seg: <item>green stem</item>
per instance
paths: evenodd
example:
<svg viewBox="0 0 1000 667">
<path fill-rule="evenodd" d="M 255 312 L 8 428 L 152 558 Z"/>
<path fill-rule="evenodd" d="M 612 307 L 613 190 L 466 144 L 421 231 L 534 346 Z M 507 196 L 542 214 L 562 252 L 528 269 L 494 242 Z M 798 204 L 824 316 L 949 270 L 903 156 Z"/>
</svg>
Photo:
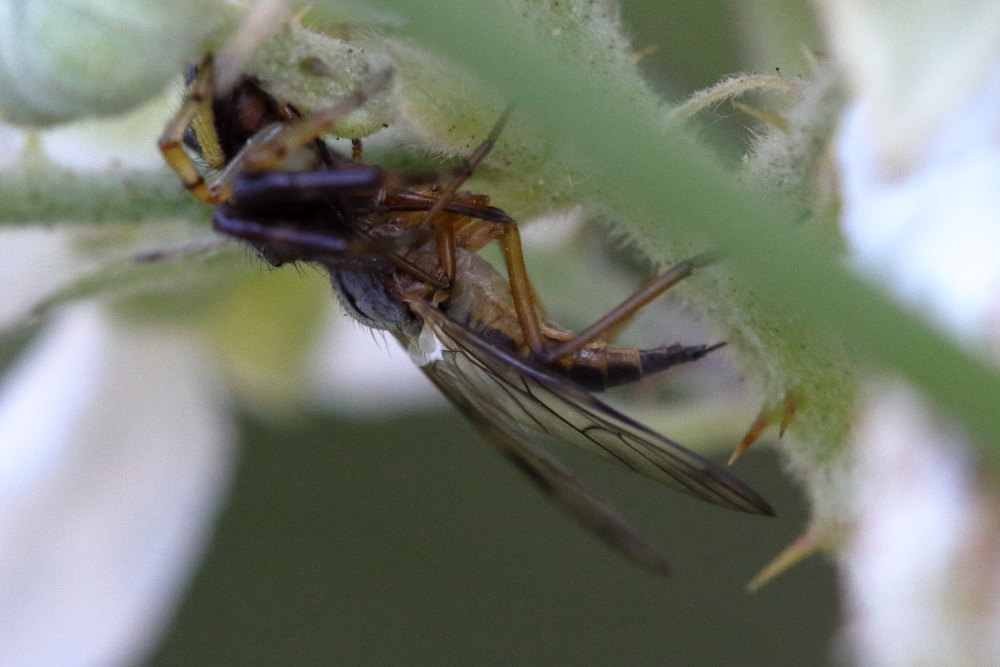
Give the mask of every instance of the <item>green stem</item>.
<svg viewBox="0 0 1000 667">
<path fill-rule="evenodd" d="M 178 181 L 168 170 L 146 171 L 111 170 L 107 171 L 72 171 L 52 167 L 12 170 L 0 173 L 0 226 L 35 225 L 39 223 L 91 225 L 95 223 L 131 223 L 151 220 L 181 218 L 195 220 L 208 218 L 210 208 L 192 198 L 178 186 Z"/>
<path fill-rule="evenodd" d="M 826 241 L 796 226 L 788 213 L 761 193 L 742 190 L 724 170 L 690 142 L 665 130 L 657 109 L 620 94 L 609 94 L 607 80 L 595 75 L 566 42 L 571 37 L 517 19 L 516 12 L 495 3 L 470 3 L 459 0 L 385 0 L 381 3 L 408 19 L 407 33 L 416 41 L 442 51 L 500 87 L 542 123 L 552 141 L 570 146 L 618 209 L 636 212 L 636 220 L 661 220 L 668 215 L 673 228 L 663 234 L 704 239 L 727 252 L 731 268 L 765 297 L 820 329 L 832 331 L 872 363 L 898 371 L 965 424 L 980 440 L 985 455 L 1000 466 L 1000 375 L 933 329 L 924 317 L 906 309 L 876 287 L 845 268 L 842 255 Z M 644 229 L 658 240 L 657 227 Z"/>
</svg>

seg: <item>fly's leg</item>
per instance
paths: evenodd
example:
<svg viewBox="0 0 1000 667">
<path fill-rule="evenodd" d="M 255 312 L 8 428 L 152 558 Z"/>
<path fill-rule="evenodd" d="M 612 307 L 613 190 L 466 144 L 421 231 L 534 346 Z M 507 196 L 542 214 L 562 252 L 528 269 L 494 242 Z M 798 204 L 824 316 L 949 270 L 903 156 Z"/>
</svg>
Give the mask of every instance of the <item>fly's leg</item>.
<svg viewBox="0 0 1000 667">
<path fill-rule="evenodd" d="M 527 274 L 517 225 L 512 221 L 508 223 L 493 223 L 494 236 L 501 245 L 508 275 L 512 299 L 524 339 L 533 358 L 538 362 L 569 377 L 582 386 L 595 391 L 618 385 L 636 381 L 645 374 L 661 371 L 674 365 L 696 360 L 719 348 L 725 344 L 689 346 L 676 345 L 646 350 L 636 350 L 603 346 L 593 353 L 603 355 L 603 363 L 597 377 L 592 377 L 592 372 L 599 367 L 565 365 L 561 362 L 618 327 L 636 314 L 644 306 L 691 273 L 694 269 L 712 261 L 708 255 L 699 256 L 678 264 L 643 285 L 614 309 L 579 333 L 555 346 L 544 336 L 537 298 Z"/>
<path fill-rule="evenodd" d="M 468 203 L 453 199 L 441 205 L 439 211 L 454 213 L 470 218 L 489 222 L 509 224 L 514 222 L 504 210 L 484 204 Z M 414 192 L 396 192 L 390 191 L 384 196 L 383 205 L 390 211 L 427 211 L 437 203 L 436 197 Z"/>
<path fill-rule="evenodd" d="M 441 278 L 450 286 L 456 277 L 457 265 L 455 238 L 457 227 L 466 222 L 453 216 L 441 216 L 442 212 L 448 210 L 454 196 L 492 149 L 513 111 L 513 107 L 506 107 L 488 136 L 455 171 L 452 179 L 436 196 L 435 200 L 428 210 L 418 228 L 433 230 L 438 255 Z M 503 214 L 502 218 L 479 218 L 491 223 L 503 254 L 515 309 L 525 340 L 531 353 L 537 357 L 544 353 L 544 344 L 536 297 L 527 274 L 519 232 L 516 222 Z"/>
<path fill-rule="evenodd" d="M 561 358 L 571 356 L 585 346 L 625 323 L 641 309 L 668 289 L 690 275 L 695 269 L 710 263 L 715 258 L 706 254 L 680 262 L 641 286 L 618 306 L 570 339 L 541 353 L 539 358 L 542 363 L 550 364 Z"/>
<path fill-rule="evenodd" d="M 545 348 L 536 297 L 527 274 L 518 228 L 514 220 L 505 220 L 492 220 L 495 235 L 501 246 L 507 271 L 514 305 L 525 340 L 533 356 L 543 364 L 551 365 L 560 359 L 574 354 L 587 345 L 624 324 L 644 306 L 691 273 L 694 269 L 709 263 L 713 259 L 705 254 L 680 263 L 643 285 L 614 309 L 572 338 L 552 348 Z M 455 237 L 456 225 L 446 216 L 441 215 L 460 188 L 492 149 L 513 109 L 509 106 L 503 113 L 486 140 L 481 143 L 456 171 L 456 176 L 437 194 L 437 198 L 419 226 L 433 229 L 439 257 L 439 266 L 443 279 L 450 283 L 455 279 L 456 263 Z"/>
<path fill-rule="evenodd" d="M 651 301 L 671 287 L 691 274 L 694 269 L 709 263 L 714 259 L 706 254 L 679 263 L 643 285 L 614 309 L 573 337 L 553 347 L 547 346 L 542 331 L 538 303 L 527 272 L 518 227 L 513 220 L 492 222 L 493 234 L 501 247 L 510 285 L 512 299 L 524 339 L 533 357 L 543 365 L 552 366 L 559 360 L 572 355 L 610 331 L 620 326 Z M 451 223 L 446 230 L 449 236 L 454 239 L 455 225 Z M 717 349 L 698 347 L 698 350 Z"/>
<path fill-rule="evenodd" d="M 481 220 L 478 224 L 487 225 L 486 233 L 500 245 L 506 270 L 515 312 L 526 344 L 532 356 L 539 358 L 546 352 L 537 299 L 526 270 L 518 226 L 514 220 L 508 218 L 504 220 Z M 457 230 L 468 222 L 468 219 L 456 218 L 452 216 L 441 216 L 442 220 L 449 225 L 446 230 L 453 241 Z"/>
<path fill-rule="evenodd" d="M 455 233 L 454 226 L 444 219 L 439 214 L 473 173 L 475 169 L 491 151 L 513 111 L 513 107 L 507 107 L 503 112 L 486 139 L 455 169 L 453 178 L 437 195 L 437 199 L 425 215 L 420 227 L 434 229 L 442 277 L 450 283 L 455 279 L 457 262 L 455 244 Z M 520 243 L 515 224 L 510 225 L 504 228 L 513 228 L 519 264 L 523 273 L 523 260 L 520 256 Z M 506 259 L 508 251 L 505 246 L 504 252 Z M 508 271 L 512 263 L 508 262 Z M 535 318 L 537 329 L 537 314 Z"/>
</svg>

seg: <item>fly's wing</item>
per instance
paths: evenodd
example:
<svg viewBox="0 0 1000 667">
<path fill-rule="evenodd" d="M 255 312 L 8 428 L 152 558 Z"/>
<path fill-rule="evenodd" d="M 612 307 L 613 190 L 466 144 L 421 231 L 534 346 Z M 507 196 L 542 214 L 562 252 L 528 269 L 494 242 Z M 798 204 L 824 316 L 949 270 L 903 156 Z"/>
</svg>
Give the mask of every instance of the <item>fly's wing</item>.
<svg viewBox="0 0 1000 667">
<path fill-rule="evenodd" d="M 602 539 L 623 552 L 644 567 L 660 574 L 669 573 L 669 565 L 662 555 L 633 527 L 618 514 L 604 499 L 585 484 L 553 456 L 530 440 L 524 430 L 499 419 L 491 409 L 484 409 L 482 389 L 472 386 L 463 372 L 455 373 L 454 355 L 449 352 L 447 357 L 422 367 L 426 374 L 453 403 L 476 424 L 489 440 L 545 492 L 553 497 Z"/>
<path fill-rule="evenodd" d="M 605 537 L 620 546 L 625 534 L 638 536 L 552 457 L 533 443 L 540 432 L 610 458 L 625 466 L 713 504 L 755 514 L 774 515 L 773 510 L 764 499 L 732 475 L 694 453 L 613 409 L 570 381 L 531 364 L 488 343 L 470 329 L 450 319 L 426 302 L 415 300 L 409 304 L 425 323 L 425 337 L 429 325 L 441 348 L 425 356 L 421 367 L 452 401 L 474 420 L 496 444 L 519 461 L 599 533 L 619 533 L 619 537 Z"/>
</svg>

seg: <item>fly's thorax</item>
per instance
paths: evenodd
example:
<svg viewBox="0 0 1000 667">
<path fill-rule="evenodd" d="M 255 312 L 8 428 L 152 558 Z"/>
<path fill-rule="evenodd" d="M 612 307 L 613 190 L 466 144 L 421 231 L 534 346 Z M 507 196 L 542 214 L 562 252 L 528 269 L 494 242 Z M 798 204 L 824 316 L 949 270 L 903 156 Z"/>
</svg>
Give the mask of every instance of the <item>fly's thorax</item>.
<svg viewBox="0 0 1000 667">
<path fill-rule="evenodd" d="M 330 275 L 333 288 L 341 304 L 348 314 L 366 326 L 382 330 L 407 330 L 413 327 L 415 318 L 408 306 L 390 286 L 391 276 L 381 272 L 367 271 L 331 270 Z"/>
</svg>

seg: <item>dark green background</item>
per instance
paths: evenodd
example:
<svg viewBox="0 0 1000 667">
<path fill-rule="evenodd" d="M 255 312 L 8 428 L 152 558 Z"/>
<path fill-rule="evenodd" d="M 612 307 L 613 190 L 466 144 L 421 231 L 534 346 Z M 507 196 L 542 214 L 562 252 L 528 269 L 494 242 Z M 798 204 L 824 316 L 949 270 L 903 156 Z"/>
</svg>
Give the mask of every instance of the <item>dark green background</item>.
<svg viewBox="0 0 1000 667">
<path fill-rule="evenodd" d="M 776 506 L 779 519 L 751 517 L 708 506 L 586 456 L 568 456 L 574 467 L 600 488 L 669 555 L 675 572 L 665 580 L 642 571 L 576 526 L 456 416 L 409 417 L 377 426 L 316 417 L 297 429 L 274 430 L 246 420 L 248 438 L 237 484 L 209 555 L 169 637 L 153 664 L 473 664 L 656 664 L 815 664 L 825 656 L 836 613 L 831 572 L 822 558 L 810 560 L 751 596 L 743 589 L 750 577 L 800 531 L 805 518 L 799 494 L 782 476 L 774 455 L 756 451 L 737 467 L 740 474 Z"/>
<path fill-rule="evenodd" d="M 816 556 L 751 596 L 743 588 L 757 570 L 803 531 L 807 516 L 799 493 L 783 476 L 778 458 L 761 448 L 742 460 L 735 471 L 771 501 L 780 514 L 776 520 L 742 516 L 693 501 L 586 456 L 568 456 L 575 468 L 602 490 L 669 555 L 674 575 L 663 580 L 641 571 L 591 537 L 546 500 L 454 413 L 399 417 L 379 424 L 314 415 L 279 429 L 246 416 L 242 421 L 245 439 L 237 482 L 207 557 L 153 665 L 288 664 L 553 664 L 802 665 L 826 662 L 836 618 L 835 582 L 828 563 Z M 636 48 L 655 44 L 658 50 L 643 62 L 644 69 L 668 98 L 674 99 L 738 70 L 799 72 L 800 63 L 748 57 L 747 30 L 728 2 L 624 2 L 625 19 L 634 30 Z M 701 132 L 736 155 L 746 147 L 736 112 L 721 108 Z M 810 38 L 793 32 L 777 52 L 797 52 Z"/>
</svg>

